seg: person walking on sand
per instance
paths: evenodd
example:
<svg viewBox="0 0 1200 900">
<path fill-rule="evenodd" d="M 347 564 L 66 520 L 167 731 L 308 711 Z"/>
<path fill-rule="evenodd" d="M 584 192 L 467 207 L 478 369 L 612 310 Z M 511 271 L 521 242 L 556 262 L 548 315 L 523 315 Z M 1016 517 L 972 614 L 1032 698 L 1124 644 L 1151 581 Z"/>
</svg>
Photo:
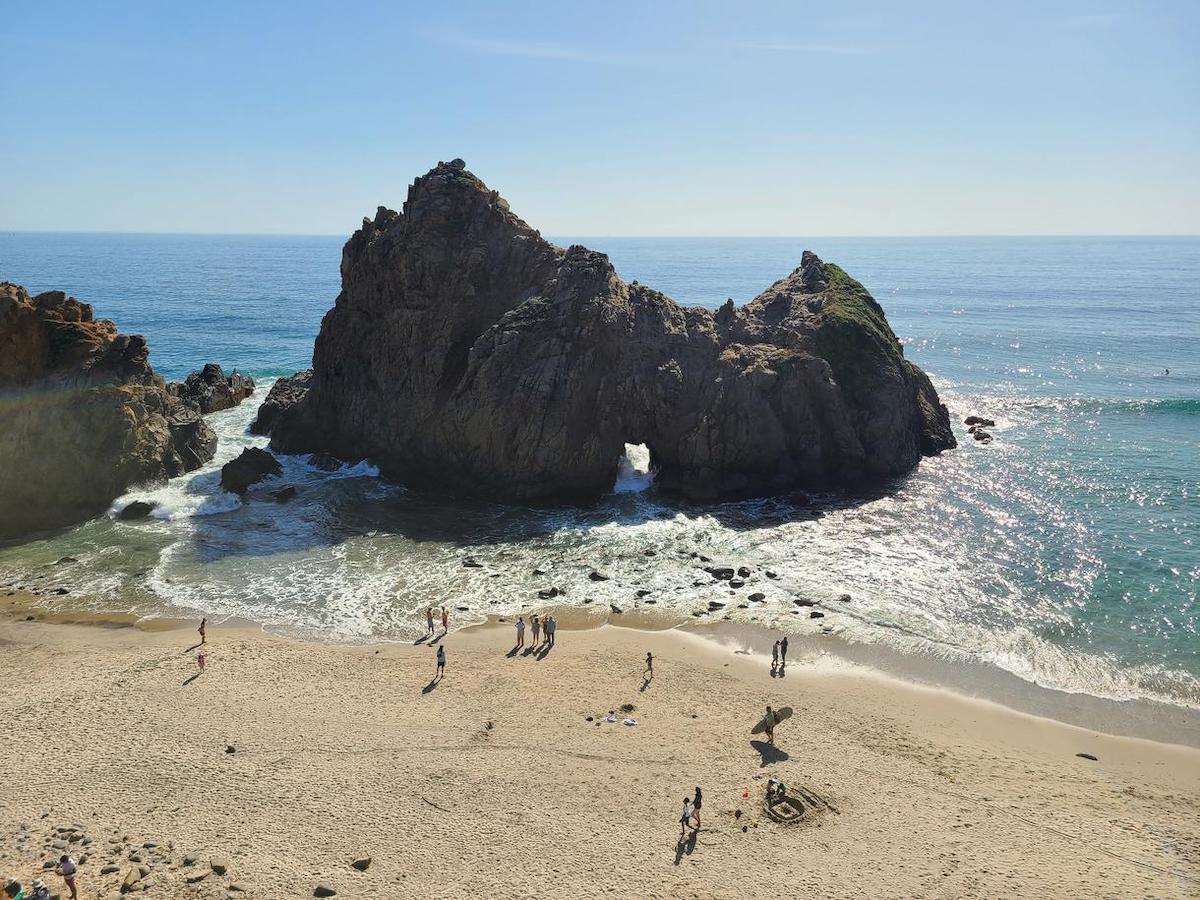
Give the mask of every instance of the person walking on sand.
<svg viewBox="0 0 1200 900">
<path fill-rule="evenodd" d="M 59 863 L 59 871 L 70 893 L 71 900 L 77 900 L 78 895 L 75 878 L 78 866 L 75 860 L 70 855 L 61 855 Z"/>
<path fill-rule="evenodd" d="M 200 637 L 200 644 L 206 644 L 206 617 L 203 616 L 198 628 L 198 632 Z"/>
<path fill-rule="evenodd" d="M 780 648 L 780 641 L 776 640 L 773 645 L 772 656 L 772 669 L 774 669 L 778 663 Z"/>
<path fill-rule="evenodd" d="M 433 636 L 435 630 L 434 621 L 434 616 L 432 606 L 427 606 L 426 614 L 427 626 L 427 636 Z"/>
<path fill-rule="evenodd" d="M 786 667 L 786 658 L 788 646 L 788 640 L 786 636 L 780 641 L 780 663 L 781 667 Z"/>
<path fill-rule="evenodd" d="M 519 617 L 516 623 L 516 629 L 517 639 L 516 646 L 518 649 L 524 647 L 525 633 L 526 626 L 523 617 Z"/>
<path fill-rule="evenodd" d="M 436 653 L 436 667 L 435 681 L 443 677 L 446 659 L 444 645 L 439 644 Z"/>
<path fill-rule="evenodd" d="M 766 714 L 765 719 L 766 727 L 765 731 L 768 744 L 774 745 L 774 727 L 776 723 L 776 717 L 772 708 L 769 704 L 766 708 Z"/>
<path fill-rule="evenodd" d="M 686 797 L 683 800 L 682 814 L 680 819 L 681 831 L 680 839 L 685 836 L 687 826 L 692 816 L 692 803 L 690 798 Z"/>
<path fill-rule="evenodd" d="M 695 820 L 695 828 L 697 831 L 701 828 L 700 814 L 702 803 L 702 793 L 701 789 L 698 785 L 695 789 L 693 801 L 693 817 Z"/>
<path fill-rule="evenodd" d="M 536 648 L 540 642 L 541 622 L 537 614 L 533 614 L 531 618 L 532 638 L 531 647 Z"/>
<path fill-rule="evenodd" d="M 653 659 L 652 652 L 648 651 L 646 655 L 646 668 L 644 674 L 644 678 L 647 682 L 652 679 L 654 675 L 653 668 Z"/>
<path fill-rule="evenodd" d="M 443 635 L 448 633 L 448 627 L 449 615 L 447 607 L 443 605 L 441 608 L 441 618 L 443 631 Z"/>
</svg>

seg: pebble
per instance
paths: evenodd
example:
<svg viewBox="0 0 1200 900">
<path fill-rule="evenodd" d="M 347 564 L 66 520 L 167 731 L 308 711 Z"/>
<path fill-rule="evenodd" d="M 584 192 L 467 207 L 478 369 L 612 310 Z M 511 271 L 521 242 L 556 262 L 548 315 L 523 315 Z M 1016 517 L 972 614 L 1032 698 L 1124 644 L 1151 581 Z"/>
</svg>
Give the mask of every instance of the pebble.
<svg viewBox="0 0 1200 900">
<path fill-rule="evenodd" d="M 211 857 L 210 866 L 213 872 L 219 875 L 225 875 L 229 865 L 228 859 L 220 855 Z"/>
<path fill-rule="evenodd" d="M 365 871 L 370 867 L 372 860 L 370 856 L 363 855 L 353 859 L 350 864 L 352 868 L 360 872 Z"/>
<path fill-rule="evenodd" d="M 318 883 L 314 889 L 313 894 L 314 897 L 329 897 L 336 896 L 337 892 L 334 888 L 324 883 Z"/>
</svg>

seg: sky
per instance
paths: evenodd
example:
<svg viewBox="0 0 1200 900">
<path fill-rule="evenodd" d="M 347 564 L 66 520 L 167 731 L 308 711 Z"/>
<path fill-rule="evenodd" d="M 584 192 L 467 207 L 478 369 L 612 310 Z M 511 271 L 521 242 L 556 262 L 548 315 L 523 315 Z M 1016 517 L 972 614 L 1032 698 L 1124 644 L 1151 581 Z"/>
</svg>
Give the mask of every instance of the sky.
<svg viewBox="0 0 1200 900">
<path fill-rule="evenodd" d="M 1197 234 L 1200 223 L 1200 2 L 726 2 L 384 2 L 69 2 L 0 0 L 0 38 L 7 60 L 0 75 L 0 230 L 348 234 L 379 205 L 400 208 L 410 182 L 440 161 L 460 157 L 527 221 L 548 235 L 740 235 Z"/>
</svg>

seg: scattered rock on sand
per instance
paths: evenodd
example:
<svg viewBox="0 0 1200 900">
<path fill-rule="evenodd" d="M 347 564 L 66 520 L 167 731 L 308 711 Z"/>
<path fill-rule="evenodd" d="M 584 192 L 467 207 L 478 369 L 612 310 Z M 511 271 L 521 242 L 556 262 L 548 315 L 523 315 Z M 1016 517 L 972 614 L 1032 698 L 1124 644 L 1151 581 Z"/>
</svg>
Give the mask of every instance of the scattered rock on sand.
<svg viewBox="0 0 1200 900">
<path fill-rule="evenodd" d="M 129 870 L 122 881 L 121 890 L 123 893 L 132 890 L 133 888 L 141 878 L 141 873 L 136 867 Z"/>
<path fill-rule="evenodd" d="M 605 575 L 597 571 L 593 570 L 588 576 L 591 581 L 600 582 L 610 580 L 610 576 Z"/>
<path fill-rule="evenodd" d="M 1076 757 L 1082 758 L 1091 761 L 1098 761 L 1097 757 L 1089 753 L 1080 752 L 1076 754 L 1075 753 Z"/>
<path fill-rule="evenodd" d="M 318 883 L 314 889 L 313 894 L 314 897 L 329 897 L 336 896 L 337 892 L 334 888 L 325 883 Z"/>
<path fill-rule="evenodd" d="M 222 855 L 214 855 L 210 861 L 210 866 L 213 872 L 218 875 L 225 875 L 228 869 L 229 863 L 227 858 Z"/>
<path fill-rule="evenodd" d="M 365 871 L 371 866 L 372 858 L 368 855 L 362 855 L 353 859 L 350 864 L 352 868 L 358 871 Z"/>
<path fill-rule="evenodd" d="M 796 606 L 807 607 L 815 606 L 815 601 L 807 598 L 796 598 L 792 601 Z"/>
<path fill-rule="evenodd" d="M 765 594 L 760 592 L 756 592 L 749 595 L 748 599 L 753 602 L 764 602 L 766 598 Z"/>
<path fill-rule="evenodd" d="M 824 617 L 824 613 L 816 610 L 811 610 L 809 614 L 810 619 L 816 619 Z"/>
</svg>

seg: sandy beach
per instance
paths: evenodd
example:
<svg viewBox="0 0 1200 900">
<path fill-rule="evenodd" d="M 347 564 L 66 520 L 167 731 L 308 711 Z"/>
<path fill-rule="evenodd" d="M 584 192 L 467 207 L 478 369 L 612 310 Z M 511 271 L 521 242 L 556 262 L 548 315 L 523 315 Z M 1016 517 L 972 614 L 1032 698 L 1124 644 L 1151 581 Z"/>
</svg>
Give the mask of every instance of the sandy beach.
<svg viewBox="0 0 1200 900">
<path fill-rule="evenodd" d="M 40 874 L 58 892 L 62 880 L 42 867 L 65 847 L 80 859 L 80 896 L 114 897 L 134 870 L 130 891 L 170 897 L 306 897 L 323 883 L 343 897 L 615 897 L 1183 897 L 1200 895 L 1200 750 L 1101 734 L 864 672 L 827 670 L 801 657 L 775 678 L 763 656 L 737 653 L 680 630 L 562 629 L 549 653 L 514 654 L 511 622 L 450 632 L 445 679 L 434 683 L 434 650 L 423 645 L 331 646 L 265 634 L 257 627 L 209 625 L 209 669 L 196 679 L 194 623 L 83 625 L 24 620 L 11 614 L 0 626 L 0 706 L 6 737 L 0 796 L 0 873 L 27 883 Z M 798 823 L 781 824 L 767 817 L 762 797 L 771 775 L 815 800 Z M 767 703 L 795 708 L 771 747 L 749 733 Z M 701 828 L 680 842 L 679 807 L 698 784 L 704 791 Z M 654 653 L 654 678 L 643 680 L 645 652 Z M 350 864 L 371 857 L 365 872 Z"/>
</svg>

